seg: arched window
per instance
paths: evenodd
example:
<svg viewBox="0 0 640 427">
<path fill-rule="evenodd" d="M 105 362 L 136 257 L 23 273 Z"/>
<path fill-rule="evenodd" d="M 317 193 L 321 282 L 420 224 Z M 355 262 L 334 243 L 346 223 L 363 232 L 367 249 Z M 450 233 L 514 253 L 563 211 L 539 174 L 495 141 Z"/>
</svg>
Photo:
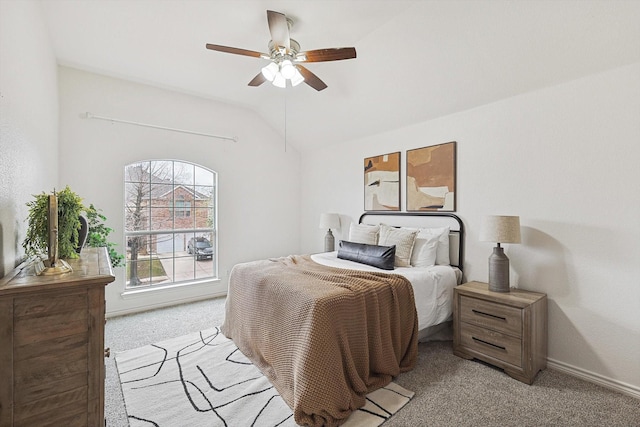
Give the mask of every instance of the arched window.
<svg viewBox="0 0 640 427">
<path fill-rule="evenodd" d="M 125 166 L 125 232 L 127 252 L 126 261 L 126 285 L 127 289 L 200 281 L 217 277 L 217 237 L 216 233 L 217 215 L 217 176 L 215 172 L 196 164 L 172 160 L 152 160 L 133 163 Z"/>
</svg>

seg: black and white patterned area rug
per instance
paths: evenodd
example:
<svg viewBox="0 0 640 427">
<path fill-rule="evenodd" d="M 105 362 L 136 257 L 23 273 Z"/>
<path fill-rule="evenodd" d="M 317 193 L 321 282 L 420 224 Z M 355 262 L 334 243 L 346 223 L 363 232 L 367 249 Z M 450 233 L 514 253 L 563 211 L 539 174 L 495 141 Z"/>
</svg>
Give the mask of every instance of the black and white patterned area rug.
<svg viewBox="0 0 640 427">
<path fill-rule="evenodd" d="M 179 427 L 183 426 L 274 427 L 296 426 L 292 412 L 268 380 L 216 327 L 139 348 L 116 353 L 116 361 L 129 421 L 131 427 Z M 352 414 L 344 425 L 348 427 L 361 427 L 378 426 L 409 402 L 414 394 L 392 382 L 386 387 L 369 394 L 365 406 Z"/>
</svg>

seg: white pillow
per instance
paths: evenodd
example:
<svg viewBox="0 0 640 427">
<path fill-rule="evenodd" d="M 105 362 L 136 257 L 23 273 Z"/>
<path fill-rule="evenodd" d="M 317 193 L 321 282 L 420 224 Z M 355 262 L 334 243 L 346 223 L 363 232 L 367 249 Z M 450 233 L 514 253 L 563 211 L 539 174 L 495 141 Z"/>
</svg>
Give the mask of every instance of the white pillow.
<svg viewBox="0 0 640 427">
<path fill-rule="evenodd" d="M 380 228 L 379 245 L 386 246 L 396 246 L 395 259 L 395 266 L 400 267 L 407 267 L 411 266 L 410 262 L 416 236 L 419 231 L 392 227 L 381 223 Z"/>
<path fill-rule="evenodd" d="M 439 235 L 434 235 L 430 233 L 423 233 L 420 229 L 415 240 L 413 251 L 411 257 L 411 265 L 414 267 L 429 267 L 435 265 L 436 263 Z"/>
<path fill-rule="evenodd" d="M 436 256 L 436 265 L 450 265 L 449 239 L 450 227 L 446 227 L 432 228 L 424 228 L 420 229 L 420 235 L 422 238 L 433 237 L 437 237 L 438 241 Z"/>
<path fill-rule="evenodd" d="M 381 228 L 377 225 L 373 225 L 359 224 L 351 223 L 349 231 L 349 241 L 355 243 L 377 245 L 378 243 L 379 229 Z"/>
</svg>

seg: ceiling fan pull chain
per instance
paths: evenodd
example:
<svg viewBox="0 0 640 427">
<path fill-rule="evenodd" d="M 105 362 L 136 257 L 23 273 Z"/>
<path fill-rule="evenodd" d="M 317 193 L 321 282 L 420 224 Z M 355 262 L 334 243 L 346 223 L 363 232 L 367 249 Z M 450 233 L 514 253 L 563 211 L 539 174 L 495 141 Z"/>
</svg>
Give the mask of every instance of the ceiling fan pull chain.
<svg viewBox="0 0 640 427">
<path fill-rule="evenodd" d="M 285 144 L 284 150 L 286 154 L 287 151 L 287 93 L 289 89 L 290 88 L 286 87 L 284 93 L 284 142 L 284 146 Z"/>
</svg>

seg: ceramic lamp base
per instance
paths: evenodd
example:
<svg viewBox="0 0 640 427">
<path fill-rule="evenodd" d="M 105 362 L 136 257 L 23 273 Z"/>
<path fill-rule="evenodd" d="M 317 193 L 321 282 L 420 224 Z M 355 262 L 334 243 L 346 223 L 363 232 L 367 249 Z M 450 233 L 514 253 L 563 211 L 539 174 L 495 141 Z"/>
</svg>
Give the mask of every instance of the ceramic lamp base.
<svg viewBox="0 0 640 427">
<path fill-rule="evenodd" d="M 325 252 L 333 252 L 335 249 L 335 240 L 333 235 L 331 229 L 329 229 L 325 237 Z"/>
<path fill-rule="evenodd" d="M 493 248 L 493 252 L 489 258 L 489 290 L 495 292 L 510 292 L 509 275 L 509 259 L 504 253 L 503 248 L 499 246 Z"/>
</svg>

